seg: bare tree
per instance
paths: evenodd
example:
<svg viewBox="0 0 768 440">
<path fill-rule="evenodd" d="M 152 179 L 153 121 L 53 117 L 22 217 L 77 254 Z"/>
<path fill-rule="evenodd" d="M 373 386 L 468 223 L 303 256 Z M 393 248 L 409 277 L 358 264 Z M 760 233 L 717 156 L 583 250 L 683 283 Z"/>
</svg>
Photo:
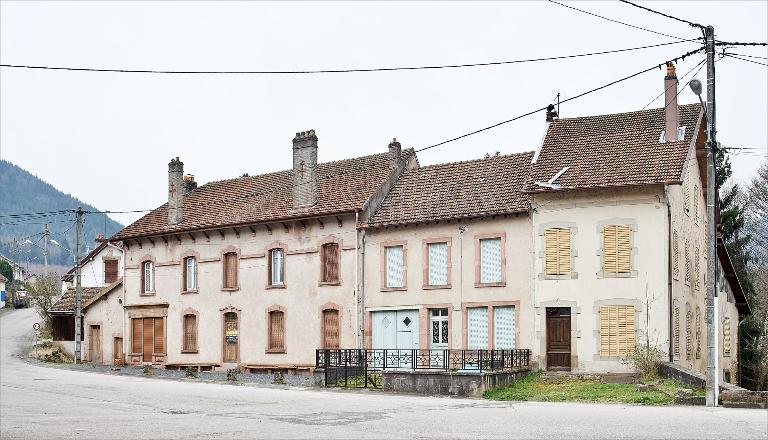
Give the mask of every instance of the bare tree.
<svg viewBox="0 0 768 440">
<path fill-rule="evenodd" d="M 58 275 L 54 273 L 49 274 L 41 277 L 34 283 L 30 283 L 27 287 L 27 299 L 30 305 L 34 307 L 43 319 L 44 323 L 44 328 L 47 332 L 51 330 L 51 315 L 49 311 L 54 301 L 60 293 L 61 284 Z"/>
</svg>

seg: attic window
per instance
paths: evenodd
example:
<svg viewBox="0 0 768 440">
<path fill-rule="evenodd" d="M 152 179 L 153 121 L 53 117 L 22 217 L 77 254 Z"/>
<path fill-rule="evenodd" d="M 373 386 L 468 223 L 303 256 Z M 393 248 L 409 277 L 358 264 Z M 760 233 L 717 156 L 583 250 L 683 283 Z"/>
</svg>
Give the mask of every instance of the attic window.
<svg viewBox="0 0 768 440">
<path fill-rule="evenodd" d="M 685 136 L 686 128 L 685 126 L 682 126 L 678 128 L 678 140 L 683 140 Z M 663 130 L 660 135 L 659 142 L 660 143 L 665 143 L 666 141 L 666 132 Z"/>
</svg>

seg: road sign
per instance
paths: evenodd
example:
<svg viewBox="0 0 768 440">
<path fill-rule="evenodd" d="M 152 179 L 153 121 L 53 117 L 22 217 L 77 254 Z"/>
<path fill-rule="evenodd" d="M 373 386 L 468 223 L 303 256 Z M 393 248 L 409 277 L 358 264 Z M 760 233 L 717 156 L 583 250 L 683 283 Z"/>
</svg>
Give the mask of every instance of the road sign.
<svg viewBox="0 0 768 440">
<path fill-rule="evenodd" d="M 33 330 L 40 330 L 41 327 L 39 323 L 37 322 L 36 321 L 33 325 Z"/>
</svg>

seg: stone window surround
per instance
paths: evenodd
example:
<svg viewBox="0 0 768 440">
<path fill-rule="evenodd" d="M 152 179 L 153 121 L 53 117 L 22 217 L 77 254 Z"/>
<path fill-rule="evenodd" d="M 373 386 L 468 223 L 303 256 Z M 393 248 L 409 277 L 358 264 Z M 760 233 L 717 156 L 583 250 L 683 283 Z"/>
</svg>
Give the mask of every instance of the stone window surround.
<svg viewBox="0 0 768 440">
<path fill-rule="evenodd" d="M 422 239 L 422 289 L 426 290 L 439 289 L 450 289 L 452 286 L 452 238 L 448 236 L 433 236 Z M 434 243 L 447 243 L 447 284 L 443 285 L 429 285 L 429 254 L 428 245 Z"/>
<path fill-rule="evenodd" d="M 597 300 L 593 301 L 593 313 L 595 321 L 595 328 L 593 334 L 597 351 L 593 356 L 593 361 L 620 361 L 625 358 L 621 356 L 602 356 L 600 353 L 600 313 L 599 315 L 600 306 L 622 306 L 631 305 L 635 307 L 635 344 L 638 344 L 637 340 L 640 330 L 639 326 L 641 313 L 643 312 L 643 304 L 640 299 L 622 298 L 611 298 L 613 299 Z"/>
<path fill-rule="evenodd" d="M 319 257 L 321 276 L 318 282 L 318 286 L 339 286 L 342 284 L 342 280 L 341 273 L 342 275 L 341 264 L 341 258 L 343 246 L 343 240 L 339 238 L 334 235 L 329 235 L 318 241 L 318 245 L 317 247 L 320 258 Z M 338 256 L 339 260 L 338 265 L 339 266 L 338 273 L 338 280 L 334 282 L 326 282 L 322 281 L 322 263 L 323 265 L 322 256 L 322 250 L 324 245 L 334 243 L 338 245 Z"/>
<path fill-rule="evenodd" d="M 408 242 L 405 240 L 399 240 L 393 241 L 388 241 L 380 242 L 380 291 L 384 292 L 393 291 L 407 291 L 408 281 L 407 273 L 408 261 Z M 403 246 L 403 286 L 399 287 L 387 287 L 387 262 L 386 249 L 389 247 L 395 247 L 398 246 Z"/>
<path fill-rule="evenodd" d="M 140 258 L 138 266 L 139 270 L 139 277 L 140 283 L 139 296 L 155 296 L 157 288 L 156 283 L 156 276 L 157 266 L 155 257 L 149 254 L 146 254 Z M 147 261 L 152 263 L 151 277 L 152 277 L 151 283 L 153 289 L 150 291 L 144 291 L 145 284 L 144 283 L 144 265 Z"/>
<path fill-rule="evenodd" d="M 434 303 L 430 304 L 424 304 L 420 306 L 418 311 L 419 315 L 420 328 L 418 330 L 419 347 L 422 349 L 428 349 L 430 346 L 430 333 L 431 325 L 430 314 L 432 309 L 448 309 L 448 347 L 449 349 L 453 348 L 453 337 L 452 333 L 453 325 L 453 317 L 452 319 L 453 305 L 450 303 Z M 420 325 L 423 321 L 424 325 Z"/>
<path fill-rule="evenodd" d="M 266 262 L 265 266 L 266 270 L 266 280 L 265 289 L 286 289 L 287 285 L 287 277 L 288 273 L 287 268 L 288 247 L 286 243 L 279 241 L 273 241 L 265 247 L 265 254 Z M 276 249 L 283 249 L 283 284 L 272 284 L 271 275 L 272 251 Z"/>
<path fill-rule="evenodd" d="M 193 250 L 189 249 L 181 254 L 181 265 L 180 263 L 182 276 L 180 290 L 181 294 L 195 294 L 199 292 L 199 273 L 200 253 Z M 186 285 L 186 259 L 189 257 L 195 257 L 195 289 L 185 289 Z"/>
<path fill-rule="evenodd" d="M 493 232 L 474 235 L 474 252 L 475 282 L 474 287 L 506 287 L 506 233 L 502 231 L 500 232 Z M 483 283 L 480 281 L 481 273 L 481 248 L 480 241 L 486 239 L 500 239 L 501 255 L 501 282 L 487 283 Z"/>
<path fill-rule="evenodd" d="M 240 363 L 240 358 L 241 332 L 242 323 L 241 314 L 241 309 L 237 309 L 231 305 L 220 309 L 221 329 L 222 333 L 221 334 L 221 346 L 222 350 L 221 354 L 222 364 L 224 358 L 226 347 L 226 339 L 224 336 L 226 333 L 226 324 L 225 315 L 230 312 L 235 314 L 237 316 L 238 330 L 238 338 L 236 356 L 236 362 Z"/>
<path fill-rule="evenodd" d="M 595 254 L 600 257 L 600 270 L 596 273 L 597 279 L 610 278 L 636 278 L 639 272 L 635 268 L 635 263 L 638 252 L 635 239 L 638 229 L 637 223 L 636 219 L 628 218 L 620 218 L 616 217 L 610 219 L 602 220 L 597 223 L 596 229 L 599 239 L 599 246 Z M 603 240 L 603 228 L 610 225 L 631 226 L 630 242 L 631 249 L 630 258 L 630 273 L 613 273 L 604 271 Z"/>
<path fill-rule="evenodd" d="M 129 327 L 130 341 L 128 341 L 128 353 L 123 354 L 130 359 L 132 364 L 152 364 L 163 363 L 168 351 L 168 341 L 167 337 L 168 329 L 168 303 L 154 304 L 130 306 L 125 307 L 129 319 L 140 318 L 163 318 L 163 328 L 165 333 L 164 337 L 165 347 L 165 353 L 153 353 L 153 361 L 148 363 L 142 360 L 143 353 L 136 353 L 132 352 L 133 346 L 133 338 L 132 327 Z M 124 338 L 124 344 L 126 343 Z"/>
<path fill-rule="evenodd" d="M 199 318 L 199 312 L 193 308 L 187 307 L 182 311 L 181 316 L 181 346 L 180 344 L 182 354 L 189 354 L 198 353 L 199 347 Z M 196 345 L 193 349 L 187 350 L 184 349 L 185 330 L 185 317 L 188 315 L 195 315 L 195 324 L 196 328 L 195 331 L 196 337 L 195 339 Z"/>
<path fill-rule="evenodd" d="M 540 224 L 537 231 L 538 243 L 539 250 L 537 252 L 537 256 L 540 261 L 541 270 L 537 276 L 539 280 L 561 280 L 578 279 L 578 272 L 575 271 L 575 261 L 578 254 L 578 250 L 575 245 L 575 236 L 578 232 L 578 228 L 575 222 L 554 221 Z M 544 271 L 545 265 L 545 249 L 544 236 L 545 230 L 552 228 L 566 228 L 570 230 L 571 236 L 571 270 L 570 274 L 562 275 L 545 275 Z"/>
<path fill-rule="evenodd" d="M 486 307 L 488 310 L 488 349 L 494 349 L 495 345 L 495 334 L 494 330 L 495 322 L 495 307 L 506 307 L 511 306 L 515 307 L 515 345 L 518 346 L 520 339 L 519 332 L 520 334 L 520 300 L 514 300 L 512 301 L 492 301 L 464 302 L 461 304 L 462 318 L 462 347 L 468 350 L 468 308 L 479 308 Z"/>
<path fill-rule="evenodd" d="M 571 314 L 571 369 L 574 370 L 578 369 L 578 342 L 581 337 L 581 330 L 579 326 L 579 318 L 581 314 L 581 308 L 576 301 L 556 300 L 542 301 L 534 307 L 535 313 L 535 318 L 537 323 L 535 332 L 536 340 L 539 341 L 538 360 L 539 367 L 546 369 L 546 355 L 547 351 L 546 342 L 546 308 L 570 308 Z"/>
<path fill-rule="evenodd" d="M 240 289 L 241 274 L 240 273 L 240 261 L 241 251 L 237 246 L 229 245 L 221 249 L 220 254 L 222 272 L 221 283 L 221 290 L 226 292 L 230 292 L 239 291 Z M 225 287 L 226 270 L 225 269 L 225 255 L 229 253 L 235 253 L 237 258 L 236 259 L 236 285 L 233 287 Z"/>
<path fill-rule="evenodd" d="M 283 354 L 287 353 L 287 309 L 281 305 L 273 304 L 265 310 L 266 326 L 265 353 L 268 354 Z M 269 349 L 270 331 L 270 312 L 281 312 L 283 315 L 283 347 L 278 349 Z"/>
<path fill-rule="evenodd" d="M 320 324 L 320 331 L 319 338 L 318 347 L 324 347 L 324 336 L 325 332 L 324 325 L 323 312 L 327 310 L 334 310 L 338 313 L 339 331 L 339 347 L 343 349 L 344 345 L 341 342 L 343 332 L 342 329 L 342 307 L 338 304 L 334 302 L 326 302 L 318 308 L 318 313 Z"/>
</svg>

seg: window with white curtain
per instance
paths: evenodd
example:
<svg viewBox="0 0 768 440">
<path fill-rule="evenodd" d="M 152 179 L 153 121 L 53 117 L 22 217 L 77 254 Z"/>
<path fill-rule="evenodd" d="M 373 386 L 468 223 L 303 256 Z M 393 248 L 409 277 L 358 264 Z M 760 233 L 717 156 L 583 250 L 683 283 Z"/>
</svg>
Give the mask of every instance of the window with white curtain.
<svg viewBox="0 0 768 440">
<path fill-rule="evenodd" d="M 386 288 L 399 288 L 404 287 L 404 248 L 401 246 L 390 246 L 385 248 L 386 264 Z"/>
<path fill-rule="evenodd" d="M 501 245 L 501 238 L 480 239 L 480 283 L 498 283 L 502 282 L 502 268 Z"/>
<path fill-rule="evenodd" d="M 284 250 L 279 248 L 271 250 L 271 257 L 270 276 L 272 285 L 284 285 Z"/>
<path fill-rule="evenodd" d="M 448 284 L 448 244 L 445 242 L 427 243 L 428 257 L 428 285 L 433 286 L 443 286 Z"/>
</svg>

